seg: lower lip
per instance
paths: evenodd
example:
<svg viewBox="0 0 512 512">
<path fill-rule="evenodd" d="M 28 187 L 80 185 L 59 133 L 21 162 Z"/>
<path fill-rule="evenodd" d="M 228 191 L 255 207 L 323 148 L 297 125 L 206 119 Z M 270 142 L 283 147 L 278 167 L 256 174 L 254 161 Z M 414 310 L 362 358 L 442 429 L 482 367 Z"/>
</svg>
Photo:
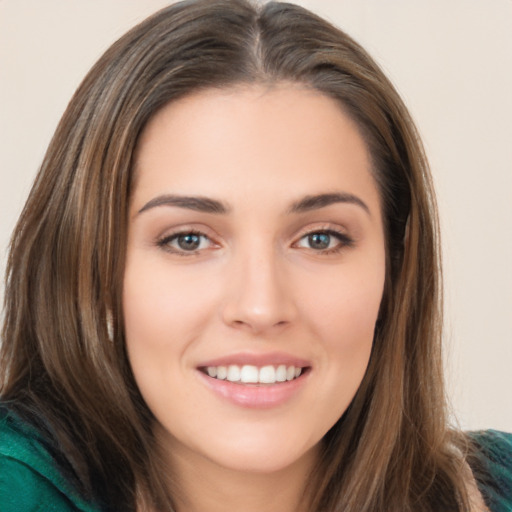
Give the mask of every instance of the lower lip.
<svg viewBox="0 0 512 512">
<path fill-rule="evenodd" d="M 237 383 L 212 378 L 200 371 L 198 371 L 202 379 L 210 389 L 218 395 L 236 405 L 249 408 L 262 409 L 266 409 L 279 406 L 284 404 L 293 398 L 300 390 L 305 383 L 310 372 L 307 371 L 297 378 L 290 381 L 262 385 Z"/>
</svg>

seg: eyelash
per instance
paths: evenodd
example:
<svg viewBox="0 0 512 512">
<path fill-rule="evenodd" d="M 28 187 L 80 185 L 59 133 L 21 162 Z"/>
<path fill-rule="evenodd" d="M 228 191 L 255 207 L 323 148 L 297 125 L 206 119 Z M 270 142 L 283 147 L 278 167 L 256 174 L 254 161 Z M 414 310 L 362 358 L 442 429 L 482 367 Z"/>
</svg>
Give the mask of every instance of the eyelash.
<svg viewBox="0 0 512 512">
<path fill-rule="evenodd" d="M 293 245 L 296 246 L 303 240 L 314 235 L 326 235 L 330 237 L 334 237 L 338 242 L 335 247 L 317 250 L 308 248 L 317 254 L 326 255 L 340 253 L 343 249 L 352 247 L 354 244 L 354 240 L 344 233 L 331 229 L 317 229 L 303 233 Z M 174 233 L 157 240 L 157 246 L 170 253 L 185 257 L 196 256 L 204 249 L 199 248 L 188 251 L 184 249 L 172 247 L 170 244 L 181 237 L 188 236 L 195 236 L 203 239 L 207 239 L 211 244 L 216 245 L 208 235 L 198 230 L 191 229 Z"/>
<path fill-rule="evenodd" d="M 178 240 L 179 237 L 183 237 L 189 235 L 196 236 L 200 238 L 207 239 L 213 244 L 209 236 L 198 230 L 189 229 L 189 230 L 180 231 L 169 235 L 165 236 L 157 241 L 157 246 L 168 252 L 181 256 L 188 257 L 198 255 L 202 249 L 197 249 L 188 251 L 184 249 L 175 248 L 170 245 L 173 241 Z"/>
<path fill-rule="evenodd" d="M 336 230 L 330 229 L 318 229 L 309 231 L 301 235 L 298 241 L 293 245 L 297 245 L 301 241 L 305 239 L 314 235 L 326 235 L 330 237 L 334 237 L 338 242 L 335 247 L 318 250 L 311 248 L 315 253 L 323 255 L 336 254 L 347 248 L 353 247 L 354 243 L 354 240 L 346 234 Z"/>
</svg>

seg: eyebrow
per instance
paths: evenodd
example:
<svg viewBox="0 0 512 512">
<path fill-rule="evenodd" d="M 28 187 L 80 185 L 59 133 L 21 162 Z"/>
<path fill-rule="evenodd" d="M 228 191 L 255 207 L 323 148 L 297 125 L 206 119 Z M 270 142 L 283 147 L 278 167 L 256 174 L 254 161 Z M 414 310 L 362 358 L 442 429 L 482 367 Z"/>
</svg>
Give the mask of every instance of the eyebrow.
<svg viewBox="0 0 512 512">
<path fill-rule="evenodd" d="M 190 196 L 172 195 L 166 194 L 154 198 L 145 204 L 137 213 L 140 214 L 151 209 L 162 206 L 173 206 L 205 213 L 220 214 L 226 214 L 231 211 L 230 207 L 220 201 L 211 198 L 200 196 Z M 357 205 L 370 214 L 370 211 L 365 202 L 355 195 L 348 193 L 325 193 L 321 194 L 307 196 L 293 203 L 287 213 L 301 213 L 326 207 L 338 203 L 345 203 Z"/>
<path fill-rule="evenodd" d="M 174 206 L 205 213 L 221 214 L 225 214 L 229 212 L 230 208 L 221 202 L 210 198 L 199 196 L 162 195 L 151 200 L 142 207 L 138 212 L 138 214 L 156 207 L 165 206 Z"/>
<path fill-rule="evenodd" d="M 307 196 L 292 204 L 289 213 L 301 213 L 329 206 L 338 203 L 347 203 L 357 205 L 370 214 L 370 210 L 366 203 L 358 197 L 349 193 L 326 193 Z"/>
</svg>

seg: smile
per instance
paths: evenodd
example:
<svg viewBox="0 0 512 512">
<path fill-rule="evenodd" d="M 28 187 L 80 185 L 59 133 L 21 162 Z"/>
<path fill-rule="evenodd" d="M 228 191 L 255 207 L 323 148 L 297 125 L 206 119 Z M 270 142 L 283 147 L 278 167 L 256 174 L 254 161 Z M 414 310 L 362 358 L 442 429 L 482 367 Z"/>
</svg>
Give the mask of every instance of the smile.
<svg viewBox="0 0 512 512">
<path fill-rule="evenodd" d="M 302 373 L 304 368 L 291 365 L 289 366 L 283 364 L 275 366 L 273 365 L 268 365 L 260 367 L 253 365 L 208 366 L 200 369 L 210 377 L 219 380 L 224 380 L 235 383 L 248 384 L 273 384 L 291 381 L 299 377 Z"/>
</svg>

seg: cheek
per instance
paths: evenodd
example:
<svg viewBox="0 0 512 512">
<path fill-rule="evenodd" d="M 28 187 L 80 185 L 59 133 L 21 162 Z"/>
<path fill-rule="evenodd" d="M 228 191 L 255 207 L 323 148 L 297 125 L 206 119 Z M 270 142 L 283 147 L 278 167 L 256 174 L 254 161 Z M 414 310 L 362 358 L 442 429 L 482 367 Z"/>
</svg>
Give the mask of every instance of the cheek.
<svg viewBox="0 0 512 512">
<path fill-rule="evenodd" d="M 187 349 L 199 339 L 211 307 L 211 302 L 206 294 L 201 292 L 201 279 L 191 279 L 186 272 L 173 272 L 168 265 L 153 261 L 138 261 L 134 255 L 126 267 L 123 294 L 123 306 L 125 322 L 125 334 L 127 353 L 136 382 L 150 409 L 157 412 L 162 403 L 167 403 L 168 397 L 167 390 L 178 386 L 184 376 L 187 363 Z"/>
<path fill-rule="evenodd" d="M 135 259 L 127 265 L 125 274 L 123 294 L 123 305 L 125 321 L 125 330 L 128 345 L 142 345 L 163 350 L 174 348 L 181 343 L 192 337 L 194 332 L 201 320 L 199 313 L 207 309 L 207 297 L 201 289 L 201 279 L 188 279 L 187 272 L 173 272 L 168 265 L 161 265 L 157 262 L 147 262 L 138 265 Z"/>
<path fill-rule="evenodd" d="M 376 265 L 361 265 L 339 269 L 339 271 L 328 273 L 321 282 L 318 275 L 314 279 L 315 283 L 303 283 L 303 289 L 300 294 L 307 305 L 304 311 L 308 311 L 310 320 L 323 335 L 319 337 L 326 342 L 333 345 L 333 349 L 337 347 L 344 347 L 348 350 L 357 350 L 363 342 L 373 340 L 373 333 L 379 310 L 383 292 L 385 269 L 383 262 Z M 306 290 L 316 290 L 312 293 L 307 293 Z"/>
<path fill-rule="evenodd" d="M 319 369 L 324 377 L 315 391 L 316 396 L 322 397 L 322 409 L 318 414 L 325 414 L 325 424 L 330 428 L 335 424 L 348 408 L 359 388 L 366 372 L 372 351 L 375 325 L 380 303 L 380 294 L 373 289 L 356 288 L 351 290 L 346 281 L 345 287 L 339 289 L 337 293 L 331 296 L 332 301 L 318 301 L 315 305 L 315 318 L 320 320 L 315 324 L 316 339 L 322 340 L 322 357 Z"/>
<path fill-rule="evenodd" d="M 384 286 L 385 265 L 383 257 L 377 259 L 377 264 L 371 261 L 339 268 L 337 272 L 331 272 L 323 278 L 317 274 L 315 278 L 316 284 L 304 282 L 301 294 L 304 302 L 302 317 L 309 325 L 309 329 L 314 333 L 312 337 L 321 346 L 323 357 L 321 363 L 329 392 L 323 395 L 328 397 L 333 410 L 333 420 L 337 419 L 349 404 L 360 385 L 366 371 L 372 349 L 375 325 L 377 319 Z M 316 292 L 306 294 L 307 288 Z"/>
<path fill-rule="evenodd" d="M 126 266 L 123 290 L 123 305 L 126 346 L 129 360 L 137 384 L 149 408 L 154 412 L 160 411 L 163 403 L 167 407 L 176 405 L 169 402 L 169 389 L 176 389 L 182 381 L 187 361 L 187 348 L 197 340 L 202 329 L 209 306 L 207 296 L 201 293 L 201 279 L 190 279 L 190 275 L 185 272 L 176 272 L 164 261 L 156 261 L 133 252 Z M 188 390 L 182 389 L 180 393 L 186 397 Z"/>
</svg>

